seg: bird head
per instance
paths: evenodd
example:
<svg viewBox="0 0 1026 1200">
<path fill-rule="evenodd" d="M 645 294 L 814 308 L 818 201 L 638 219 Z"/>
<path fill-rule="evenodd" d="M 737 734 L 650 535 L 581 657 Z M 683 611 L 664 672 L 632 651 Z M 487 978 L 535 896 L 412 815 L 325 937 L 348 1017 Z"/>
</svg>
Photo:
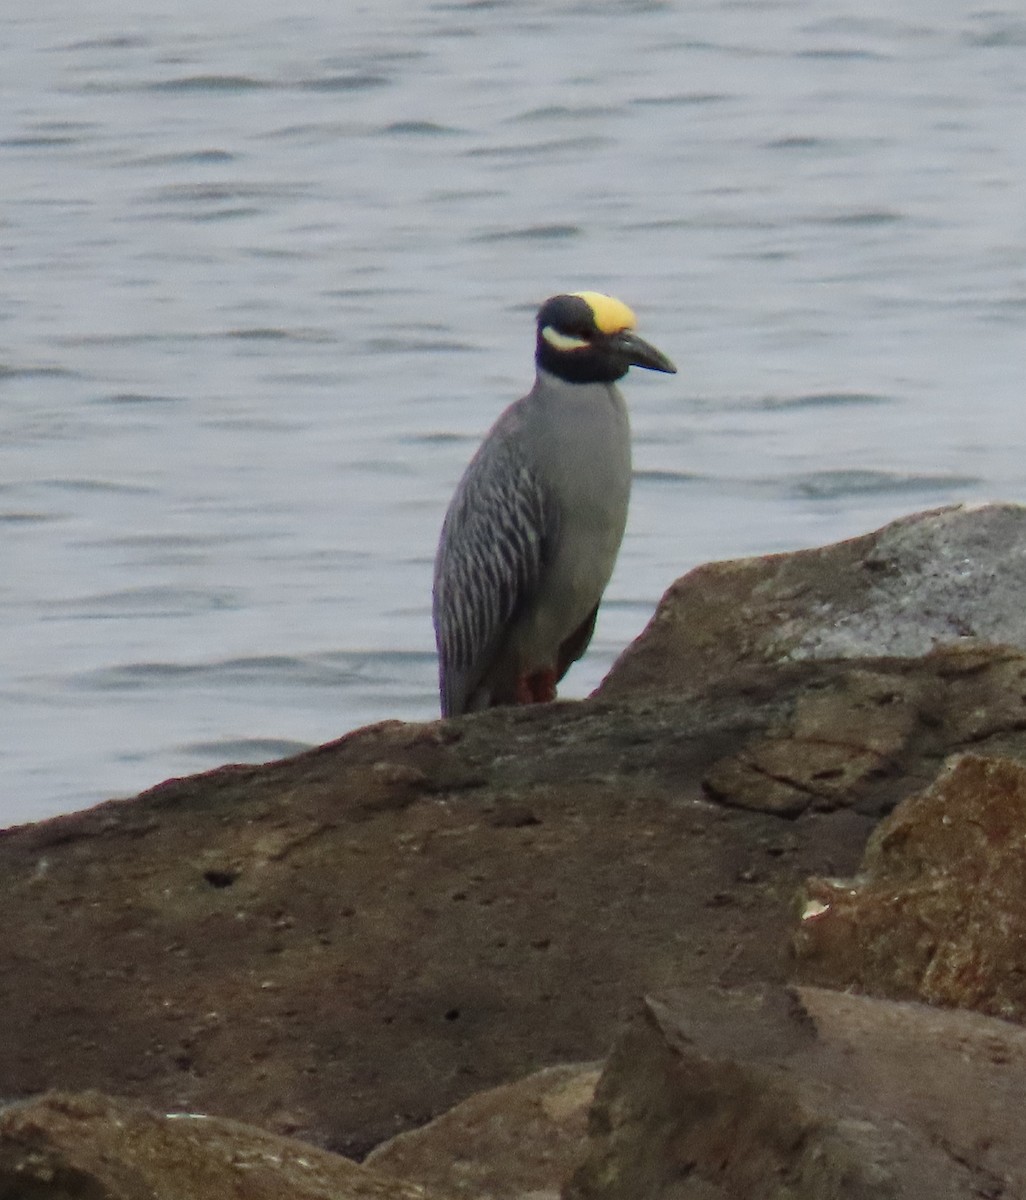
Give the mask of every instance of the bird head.
<svg viewBox="0 0 1026 1200">
<path fill-rule="evenodd" d="M 636 319 L 631 309 L 617 299 L 597 292 L 584 291 L 550 297 L 540 308 L 537 319 L 537 338 L 536 361 L 540 368 L 566 381 L 577 383 L 612 382 L 621 378 L 633 366 L 674 374 L 677 369 L 671 361 L 635 333 Z"/>
</svg>

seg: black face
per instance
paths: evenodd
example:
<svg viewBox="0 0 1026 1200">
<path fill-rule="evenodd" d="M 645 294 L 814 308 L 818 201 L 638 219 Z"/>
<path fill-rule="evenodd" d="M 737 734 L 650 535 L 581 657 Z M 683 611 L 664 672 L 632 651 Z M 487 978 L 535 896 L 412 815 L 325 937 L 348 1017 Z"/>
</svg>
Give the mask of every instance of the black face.
<svg viewBox="0 0 1026 1200">
<path fill-rule="evenodd" d="M 570 295 L 558 295 L 547 300 L 539 311 L 537 321 L 538 326 L 536 360 L 539 367 L 570 382 L 612 382 L 622 377 L 627 371 L 629 364 L 617 361 L 604 344 L 606 340 L 596 326 L 591 308 L 583 298 Z M 542 332 L 548 326 L 557 333 L 576 340 L 583 340 L 588 344 L 577 349 L 560 349 L 545 339 Z"/>
<path fill-rule="evenodd" d="M 597 327 L 591 307 L 582 297 L 571 295 L 557 295 L 544 303 L 538 313 L 537 322 L 536 363 L 540 368 L 569 382 L 580 383 L 611 383 L 623 377 L 632 365 L 673 373 L 676 369 L 668 359 L 628 329 L 606 334 Z M 542 335 L 545 328 L 549 328 L 557 334 L 586 344 L 564 348 L 554 345 Z"/>
</svg>

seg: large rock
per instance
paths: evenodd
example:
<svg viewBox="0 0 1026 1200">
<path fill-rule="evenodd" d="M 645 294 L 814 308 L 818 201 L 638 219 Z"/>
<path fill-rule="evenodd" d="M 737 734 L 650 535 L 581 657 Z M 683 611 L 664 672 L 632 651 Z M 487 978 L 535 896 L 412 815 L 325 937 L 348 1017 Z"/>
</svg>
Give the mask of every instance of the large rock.
<svg viewBox="0 0 1026 1200">
<path fill-rule="evenodd" d="M 889 656 L 911 658 L 968 638 L 1026 648 L 1026 506 L 993 503 L 982 507 L 956 506 L 911 515 L 874 532 L 819 549 L 702 565 L 670 586 L 645 632 L 624 652 L 598 693 L 610 698 L 643 690 L 677 691 L 733 674 L 740 664 Z"/>
<path fill-rule="evenodd" d="M 795 1003 L 775 989 L 737 993 L 685 992 L 647 1001 L 616 1046 L 596 1091 L 589 1156 L 565 1189 L 565 1200 L 957 1200 L 1022 1196 L 1026 1190 L 1026 1144 L 1022 1137 L 1022 1106 L 1026 1090 L 1026 1030 L 978 1015 L 802 988 Z"/>
<path fill-rule="evenodd" d="M 805 981 L 899 998 L 917 998 L 934 1003 L 974 1009 L 1022 1022 L 1026 1020 L 1026 770 L 1017 762 L 966 755 L 953 762 L 932 787 L 906 800 L 873 832 L 858 876 L 847 881 L 815 879 L 808 884 L 801 925 L 794 939 L 799 973 Z"/>
<path fill-rule="evenodd" d="M 170 781 L 132 800 L 9 832 L 0 837 L 1 1081 L 7 1097 L 57 1088 L 105 1090 L 157 1107 L 235 1117 L 357 1156 L 402 1130 L 421 1125 L 472 1094 L 553 1064 L 602 1056 L 636 996 L 678 985 L 734 985 L 787 979 L 793 896 L 805 877 L 851 875 L 877 815 L 928 784 L 947 755 L 967 748 L 1026 760 L 1026 658 L 1021 651 L 970 644 L 906 658 L 878 657 L 899 647 L 879 620 L 880 642 L 865 638 L 868 657 L 828 660 L 785 653 L 774 663 L 726 645 L 707 677 L 690 669 L 657 692 L 615 676 L 604 698 L 418 725 L 383 724 L 291 760 Z M 748 588 L 746 627 L 769 629 L 806 603 L 809 619 L 785 640 L 793 649 L 817 619 L 824 630 L 844 620 L 840 591 L 823 617 L 827 567 L 812 555 L 736 568 L 734 573 L 786 579 L 793 593 L 784 614 L 780 587 Z M 956 553 L 975 521 L 979 542 L 1003 546 L 1011 577 L 1019 569 L 1013 547 L 1020 509 L 928 515 L 893 530 L 963 529 L 950 562 L 933 553 L 934 572 L 961 570 Z M 996 617 L 986 628 L 978 576 L 962 630 L 999 634 L 1011 621 L 1000 582 L 992 587 Z M 714 664 L 710 619 L 691 664 Z M 722 637 L 740 636 L 734 611 L 718 617 Z M 851 567 L 886 582 L 887 569 Z M 931 627 L 938 636 L 958 623 L 938 619 Z M 892 616 L 903 593 L 888 583 Z M 739 598 L 727 588 L 720 599 L 732 611 Z"/>
<path fill-rule="evenodd" d="M 587 1115 L 600 1073 L 598 1064 L 575 1064 L 548 1068 L 515 1082 L 474 1096 L 425 1126 L 399 1135 L 374 1150 L 364 1162 L 385 1173 L 427 1184 L 466 1200 L 558 1200 L 561 1185 L 579 1164 L 584 1152 Z"/>
<path fill-rule="evenodd" d="M 9 832 L 0 839 L 0 955 L 7 967 L 0 982 L 0 1079 L 8 1097 L 45 1090 L 97 1088 L 158 1107 L 236 1117 L 280 1133 L 295 1134 L 355 1157 L 402 1130 L 422 1124 L 472 1094 L 546 1066 L 604 1055 L 633 997 L 684 980 L 783 979 L 789 969 L 788 936 L 793 895 L 807 875 L 852 871 L 873 821 L 848 810 L 785 825 L 768 814 L 718 809 L 702 797 L 701 772 L 763 714 L 726 694 L 714 703 L 638 710 L 588 703 L 486 713 L 457 722 L 368 728 L 333 746 L 267 767 L 233 768 L 167 784 L 136 799 Z M 792 702 L 779 689 L 763 706 L 766 713 Z"/>
<path fill-rule="evenodd" d="M 93 1092 L 78 1094 L 53 1093 L 0 1111 L 0 1200 L 228 1200 L 413 1200 L 443 1200 L 443 1194 L 379 1173 L 313 1147 L 236 1122 L 190 1113 L 164 1115 Z"/>
</svg>

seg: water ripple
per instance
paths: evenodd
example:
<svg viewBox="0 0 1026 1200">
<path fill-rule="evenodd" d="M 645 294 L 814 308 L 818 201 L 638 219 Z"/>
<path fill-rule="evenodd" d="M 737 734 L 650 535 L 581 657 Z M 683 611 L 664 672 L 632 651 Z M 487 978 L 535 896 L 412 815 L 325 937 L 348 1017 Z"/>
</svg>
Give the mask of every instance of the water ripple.
<svg viewBox="0 0 1026 1200">
<path fill-rule="evenodd" d="M 253 75 L 235 74 L 201 73 L 166 79 L 126 81 L 87 81 L 74 90 L 84 94 L 116 94 L 130 92 L 143 92 L 174 95 L 209 94 L 231 95 L 276 90 L 286 91 L 336 93 L 364 91 L 384 86 L 392 82 L 388 76 L 375 73 L 358 73 L 318 76 L 302 79 L 269 79 Z"/>
<path fill-rule="evenodd" d="M 905 220 L 904 214 L 890 209 L 878 209 L 866 208 L 835 213 L 817 214 L 805 218 L 811 223 L 816 224 L 854 226 L 871 226 L 888 225 Z"/>
<path fill-rule="evenodd" d="M 800 59 L 825 60 L 831 61 L 868 60 L 884 60 L 887 56 L 879 52 L 863 47 L 823 47 L 798 50 L 794 56 Z"/>
<path fill-rule="evenodd" d="M 547 241 L 571 238 L 579 236 L 584 232 L 578 225 L 552 223 L 512 229 L 506 229 L 476 235 L 471 239 L 476 242 L 487 243 L 514 241 Z"/>
<path fill-rule="evenodd" d="M 1000 20 L 992 26 L 975 33 L 966 35 L 966 42 L 970 45 L 982 48 L 994 48 L 1017 47 L 1026 45 L 1026 21 L 1008 21 Z M 995 13 L 985 15 L 999 18 L 1002 14 Z"/>
<path fill-rule="evenodd" d="M 0 509 L 0 524 L 10 525 L 14 526 L 59 521 L 65 519 L 63 514 L 57 514 L 48 512 L 10 511 L 5 512 Z"/>
<path fill-rule="evenodd" d="M 504 124 L 525 123 L 563 119 L 577 119 L 608 118 L 618 115 L 619 110 L 610 106 L 588 105 L 573 106 L 561 104 L 532 108 L 505 119 Z"/>
<path fill-rule="evenodd" d="M 106 479 L 66 477 L 40 480 L 40 484 L 48 489 L 85 493 L 106 493 L 120 495 L 151 495 L 156 493 L 157 488 L 138 484 L 130 484 Z"/>
<path fill-rule="evenodd" d="M 120 392 L 96 398 L 96 403 L 124 406 L 173 405 L 187 403 L 186 397 L 130 392 Z"/>
<path fill-rule="evenodd" d="M 968 489 L 980 483 L 979 479 L 972 476 L 935 474 L 937 475 L 851 469 L 814 472 L 786 481 L 787 490 L 797 496 L 818 499 L 830 499 L 847 496 L 875 493 L 944 493 Z"/>
<path fill-rule="evenodd" d="M 558 155 L 581 150 L 594 151 L 612 143 L 612 138 L 596 136 L 578 136 L 580 137 L 555 139 L 543 142 L 524 143 L 509 145 L 490 145 L 473 147 L 463 152 L 465 157 L 473 159 L 513 160 L 522 167 L 524 159 L 534 156 L 547 156 Z"/>
<path fill-rule="evenodd" d="M 104 49 L 132 49 L 145 47 L 149 44 L 148 40 L 140 35 L 110 35 L 110 36 L 82 39 L 60 46 L 59 50 L 67 52 L 78 52 L 83 50 Z"/>
<path fill-rule="evenodd" d="M 337 336 L 329 331 L 310 328 L 304 329 L 292 329 L 276 327 L 233 328 L 224 332 L 224 337 L 246 341 L 285 341 L 299 343 L 323 344 L 337 342 Z"/>
<path fill-rule="evenodd" d="M 708 477 L 697 473 L 682 471 L 662 469 L 637 469 L 632 472 L 632 477 L 635 482 L 642 483 L 669 484 L 707 482 Z"/>
<path fill-rule="evenodd" d="M 243 199 L 265 200 L 295 194 L 295 185 L 286 183 L 262 184 L 245 184 L 234 182 L 205 182 L 201 183 L 175 183 L 154 188 L 146 197 L 150 203 L 184 203 L 189 204 L 219 202 Z"/>
<path fill-rule="evenodd" d="M 175 747 L 180 753 L 219 763 L 234 763 L 257 764 L 291 757 L 313 748 L 313 743 L 277 738 L 227 738 L 218 740 L 184 743 Z"/>
<path fill-rule="evenodd" d="M 43 378 L 50 377 L 81 378 L 78 373 L 63 367 L 53 366 L 14 366 L 0 363 L 0 385 L 6 381 L 39 377 Z"/>
<path fill-rule="evenodd" d="M 70 600 L 56 601 L 46 607 L 63 618 L 70 612 L 75 618 L 123 620 L 127 617 L 166 618 L 192 617 L 199 612 L 236 609 L 241 607 L 236 594 L 224 589 L 196 589 L 154 586 L 129 589 L 80 597 Z"/>
<path fill-rule="evenodd" d="M 638 96 L 632 99 L 630 103 L 635 106 L 658 107 L 688 107 L 711 104 L 718 104 L 736 98 L 729 93 L 715 92 L 675 92 L 659 95 Z"/>
<path fill-rule="evenodd" d="M 236 155 L 224 149 L 214 148 L 136 157 L 126 160 L 126 164 L 135 167 L 158 167 L 182 165 L 225 165 L 236 161 Z"/>
<path fill-rule="evenodd" d="M 386 135 L 395 136 L 445 136 L 463 132 L 456 127 L 425 120 L 397 120 L 389 123 L 381 128 L 380 132 Z"/>
<path fill-rule="evenodd" d="M 478 348 L 467 343 L 449 339 L 428 340 L 417 338 L 385 337 L 368 338 L 363 344 L 364 351 L 373 354 L 442 353 L 455 353 L 472 352 Z"/>
<path fill-rule="evenodd" d="M 808 393 L 803 395 L 761 398 L 757 403 L 759 407 L 769 411 L 811 408 L 827 408 L 889 404 L 894 402 L 892 397 L 879 394 L 853 391 L 837 391 L 833 392 Z"/>
<path fill-rule="evenodd" d="M 152 661 L 122 664 L 78 673 L 68 680 L 73 686 L 101 691 L 129 691 L 180 683 L 191 684 L 252 687 L 256 685 L 335 689 L 351 683 L 356 679 L 379 676 L 383 667 L 407 669 L 412 666 L 435 662 L 434 655 L 420 652 L 387 651 L 371 653 L 340 652 L 328 654 L 304 656 L 282 654 L 238 657 L 215 661 L 187 663 L 164 661 Z"/>
<path fill-rule="evenodd" d="M 306 80 L 294 85 L 301 90 L 316 92 L 345 92 L 360 91 L 385 86 L 392 81 L 385 75 L 368 73 L 363 74 L 340 75 Z"/>
<path fill-rule="evenodd" d="M 32 135 L 26 134 L 0 139 L 0 147 L 15 149 L 21 148 L 38 149 L 60 148 L 79 145 L 83 139 L 79 136 L 38 134 Z"/>
</svg>

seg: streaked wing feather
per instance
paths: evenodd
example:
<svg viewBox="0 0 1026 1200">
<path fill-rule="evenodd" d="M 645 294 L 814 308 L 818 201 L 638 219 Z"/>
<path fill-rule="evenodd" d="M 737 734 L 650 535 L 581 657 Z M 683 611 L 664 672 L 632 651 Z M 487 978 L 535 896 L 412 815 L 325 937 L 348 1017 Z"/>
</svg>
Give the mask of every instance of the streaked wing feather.
<svg viewBox="0 0 1026 1200">
<path fill-rule="evenodd" d="M 468 698 L 487 671 L 501 641 L 516 613 L 536 592 L 546 550 L 554 534 L 552 511 L 541 485 L 519 457 L 510 440 L 486 440 L 471 463 L 459 485 L 447 512 L 435 565 L 434 614 L 438 651 L 443 716 L 464 712 Z"/>
</svg>

